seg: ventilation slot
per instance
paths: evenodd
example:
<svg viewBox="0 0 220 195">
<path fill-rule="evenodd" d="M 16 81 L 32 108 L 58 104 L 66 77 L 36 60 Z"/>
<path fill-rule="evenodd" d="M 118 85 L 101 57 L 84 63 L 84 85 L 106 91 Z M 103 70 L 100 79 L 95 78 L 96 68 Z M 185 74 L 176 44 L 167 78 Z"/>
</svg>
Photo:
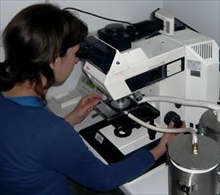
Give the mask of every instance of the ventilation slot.
<svg viewBox="0 0 220 195">
<path fill-rule="evenodd" d="M 207 59 L 212 58 L 212 48 L 213 50 L 212 46 L 212 42 L 207 42 L 209 43 L 206 43 L 195 45 L 191 47 L 196 53 L 204 59 Z"/>
</svg>

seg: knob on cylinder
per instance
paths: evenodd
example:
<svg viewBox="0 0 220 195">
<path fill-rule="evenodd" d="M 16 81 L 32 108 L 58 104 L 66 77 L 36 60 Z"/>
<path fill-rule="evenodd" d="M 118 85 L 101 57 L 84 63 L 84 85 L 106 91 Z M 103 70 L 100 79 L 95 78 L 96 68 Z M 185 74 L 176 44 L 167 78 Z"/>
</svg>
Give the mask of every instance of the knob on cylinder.
<svg viewBox="0 0 220 195">
<path fill-rule="evenodd" d="M 171 121 L 174 122 L 174 128 L 179 128 L 181 127 L 183 122 L 182 123 L 180 116 L 176 113 L 177 112 L 171 111 L 167 113 L 164 118 L 164 122 L 166 125 L 170 125 L 169 124 Z"/>
</svg>

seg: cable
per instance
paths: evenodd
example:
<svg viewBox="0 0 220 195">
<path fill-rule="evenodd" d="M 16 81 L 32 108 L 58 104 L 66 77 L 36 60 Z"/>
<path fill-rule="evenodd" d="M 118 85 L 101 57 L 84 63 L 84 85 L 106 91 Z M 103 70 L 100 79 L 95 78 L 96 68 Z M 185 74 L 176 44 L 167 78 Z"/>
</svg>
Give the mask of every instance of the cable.
<svg viewBox="0 0 220 195">
<path fill-rule="evenodd" d="M 130 25 L 134 25 L 132 23 L 125 21 L 118 20 L 104 17 L 96 14 L 93 14 L 93 13 L 82 10 L 72 7 L 67 7 L 62 10 L 73 10 L 78 11 L 82 13 L 83 13 L 96 17 L 106 20 L 115 22 L 122 23 Z"/>
</svg>

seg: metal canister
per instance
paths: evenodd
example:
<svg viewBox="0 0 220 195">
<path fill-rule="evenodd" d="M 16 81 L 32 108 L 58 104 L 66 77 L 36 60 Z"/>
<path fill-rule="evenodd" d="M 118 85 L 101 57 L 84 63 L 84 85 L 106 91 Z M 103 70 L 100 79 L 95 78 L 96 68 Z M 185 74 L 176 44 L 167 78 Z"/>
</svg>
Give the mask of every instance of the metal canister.
<svg viewBox="0 0 220 195">
<path fill-rule="evenodd" d="M 219 161 L 219 148 L 218 143 L 214 140 L 206 136 L 198 135 L 198 154 L 194 154 L 192 148 L 192 138 L 190 134 L 188 134 L 179 137 L 175 140 L 169 143 L 168 149 L 169 161 L 168 168 L 169 194 L 172 195 L 208 195 L 212 195 L 216 194 L 217 179 L 217 175 L 216 173 Z"/>
<path fill-rule="evenodd" d="M 200 119 L 198 127 L 198 132 L 199 134 L 207 136 L 213 139 L 218 142 L 219 148 L 220 146 L 220 123 L 218 120 L 217 122 L 217 117 L 212 110 L 207 110 L 207 111 L 203 113 Z M 220 160 L 219 158 L 219 163 L 216 174 L 217 174 L 217 182 L 216 191 L 216 195 L 220 195 Z"/>
<path fill-rule="evenodd" d="M 205 135 L 212 138 L 218 142 L 220 145 L 220 122 L 218 121 L 216 116 L 212 110 L 207 110 L 207 111 L 203 113 L 200 119 L 198 127 L 199 134 L 204 135 Z"/>
</svg>

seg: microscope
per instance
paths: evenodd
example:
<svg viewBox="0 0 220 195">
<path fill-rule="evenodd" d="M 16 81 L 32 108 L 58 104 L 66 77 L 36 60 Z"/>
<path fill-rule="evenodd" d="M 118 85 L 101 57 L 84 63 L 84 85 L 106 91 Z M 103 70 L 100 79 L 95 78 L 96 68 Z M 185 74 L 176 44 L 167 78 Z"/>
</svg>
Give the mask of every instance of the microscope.
<svg viewBox="0 0 220 195">
<path fill-rule="evenodd" d="M 200 117 L 207 110 L 204 107 L 195 109 L 191 107 L 187 107 L 179 101 L 175 101 L 172 105 L 172 98 L 187 100 L 188 99 L 198 102 L 203 101 L 217 104 L 219 97 L 219 48 L 215 41 L 197 32 L 160 8 L 151 13 L 151 19 L 137 23 L 125 26 L 117 23 L 109 24 L 105 28 L 98 30 L 98 36 L 88 36 L 81 45 L 77 54 L 80 58 L 85 60 L 83 71 L 91 82 L 107 97 L 104 101 L 97 105 L 95 109 L 98 114 L 103 117 L 102 121 L 84 129 L 79 132 L 86 141 L 109 163 L 117 161 L 132 153 L 134 151 L 142 147 L 152 147 L 152 144 L 156 143 L 160 135 L 151 129 L 147 129 L 138 123 L 128 117 L 128 112 L 154 127 L 167 127 L 168 122 L 174 118 L 179 120 L 176 122 L 181 125 L 181 120 L 185 121 L 187 126 L 197 129 Z M 154 101 L 153 97 L 165 97 L 166 102 Z M 150 101 L 142 101 L 146 99 Z M 182 119 L 178 118 L 180 115 Z"/>
</svg>

